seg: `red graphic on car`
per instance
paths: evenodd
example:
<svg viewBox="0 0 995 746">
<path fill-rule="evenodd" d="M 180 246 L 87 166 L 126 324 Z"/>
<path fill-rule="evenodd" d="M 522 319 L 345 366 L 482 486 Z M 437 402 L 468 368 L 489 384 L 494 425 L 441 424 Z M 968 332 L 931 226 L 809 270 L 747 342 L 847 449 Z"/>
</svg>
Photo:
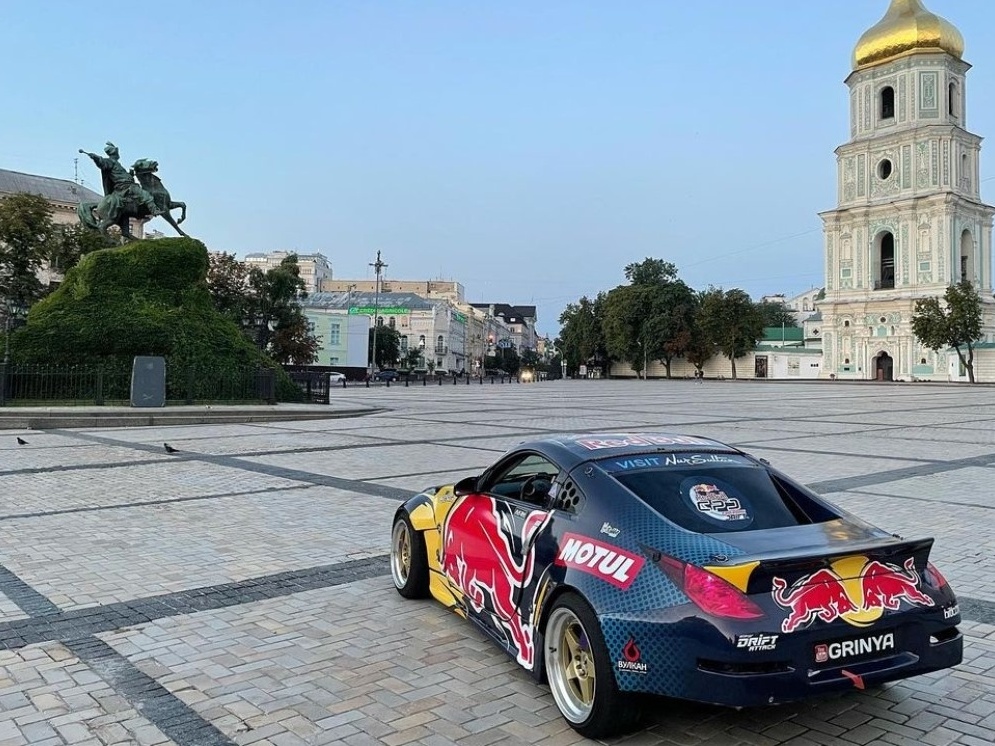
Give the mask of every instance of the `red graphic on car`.
<svg viewBox="0 0 995 746">
<path fill-rule="evenodd" d="M 839 619 L 858 627 L 868 626 L 878 620 L 885 610 L 897 611 L 903 601 L 912 606 L 934 606 L 933 600 L 920 590 L 921 580 L 912 558 L 906 559 L 902 567 L 862 557 L 850 557 L 835 561 L 832 565 L 801 578 L 789 587 L 787 581 L 778 577 L 772 578 L 774 602 L 790 612 L 781 625 L 782 632 L 789 633 L 808 626 L 818 620 L 829 623 Z"/>
<path fill-rule="evenodd" d="M 533 578 L 535 559 L 533 538 L 550 522 L 551 514 L 545 511 L 532 511 L 522 518 L 520 531 L 516 534 L 512 512 L 509 506 L 489 497 L 471 495 L 456 502 L 447 514 L 442 533 L 443 547 L 443 571 L 451 586 L 464 594 L 462 601 L 478 614 L 486 612 L 494 613 L 494 620 L 508 635 L 517 652 L 517 660 L 524 666 L 532 668 L 535 654 L 533 625 L 523 620 L 516 602 L 517 592 L 530 584 Z"/>
<path fill-rule="evenodd" d="M 773 596 L 776 603 L 790 610 L 788 617 L 782 622 L 782 632 L 789 633 L 803 626 L 807 626 L 818 618 L 825 622 L 831 622 L 843 615 L 859 610 L 850 599 L 840 577 L 831 570 L 822 569 L 798 581 L 789 592 L 785 592 L 787 585 L 785 580 L 775 577 L 772 582 L 774 587 Z"/>
<path fill-rule="evenodd" d="M 881 608 L 894 611 L 899 609 L 902 600 L 914 605 L 934 606 L 933 600 L 919 589 L 920 578 L 914 567 L 914 560 L 910 558 L 904 562 L 904 572 L 897 567 L 874 561 L 869 562 L 861 575 L 861 581 L 863 592 L 864 608 Z"/>
</svg>

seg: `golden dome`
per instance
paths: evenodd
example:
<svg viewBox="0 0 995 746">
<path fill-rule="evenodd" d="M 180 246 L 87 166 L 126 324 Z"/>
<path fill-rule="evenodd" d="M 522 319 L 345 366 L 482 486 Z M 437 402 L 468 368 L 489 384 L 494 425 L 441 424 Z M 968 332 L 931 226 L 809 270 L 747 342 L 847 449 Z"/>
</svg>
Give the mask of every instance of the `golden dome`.
<svg viewBox="0 0 995 746">
<path fill-rule="evenodd" d="M 964 50 L 963 36 L 951 23 L 927 10 L 920 0 L 893 0 L 885 16 L 874 26 L 862 35 L 855 48 L 853 66 L 855 70 L 881 63 L 895 58 L 904 53 L 918 49 L 944 51 L 960 59 Z"/>
</svg>

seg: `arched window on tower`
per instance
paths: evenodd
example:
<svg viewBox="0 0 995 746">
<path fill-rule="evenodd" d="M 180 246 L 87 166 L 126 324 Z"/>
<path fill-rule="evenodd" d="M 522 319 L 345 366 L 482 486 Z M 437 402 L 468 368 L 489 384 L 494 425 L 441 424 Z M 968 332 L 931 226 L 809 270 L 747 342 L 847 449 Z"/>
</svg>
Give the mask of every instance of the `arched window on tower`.
<svg viewBox="0 0 995 746">
<path fill-rule="evenodd" d="M 975 283 L 976 279 L 974 268 L 974 255 L 975 251 L 974 240 L 969 230 L 964 230 L 961 237 L 960 256 L 960 280 Z"/>
<path fill-rule="evenodd" d="M 951 117 L 959 117 L 960 107 L 959 89 L 956 82 L 950 82 L 948 86 L 948 112 Z"/>
<path fill-rule="evenodd" d="M 880 105 L 881 119 L 893 119 L 895 115 L 895 94 L 894 89 L 890 86 L 886 86 L 881 90 L 880 99 Z"/>
<path fill-rule="evenodd" d="M 874 290 L 891 289 L 895 288 L 895 245 L 893 233 L 887 231 L 880 234 L 875 240 L 872 258 L 873 284 Z"/>
</svg>

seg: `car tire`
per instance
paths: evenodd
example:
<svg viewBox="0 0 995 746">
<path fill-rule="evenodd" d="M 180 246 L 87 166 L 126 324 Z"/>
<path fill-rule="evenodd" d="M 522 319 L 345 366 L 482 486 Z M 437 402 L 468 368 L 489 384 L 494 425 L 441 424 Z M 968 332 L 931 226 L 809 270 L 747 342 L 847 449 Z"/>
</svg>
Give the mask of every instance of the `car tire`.
<svg viewBox="0 0 995 746">
<path fill-rule="evenodd" d="M 397 590 L 401 596 L 411 599 L 424 598 L 428 596 L 429 575 L 426 549 L 423 535 L 414 529 L 407 514 L 403 512 L 395 518 L 392 530 L 390 560 L 391 575 Z"/>
<path fill-rule="evenodd" d="M 640 708 L 635 698 L 618 689 L 613 667 L 598 620 L 590 606 L 577 594 L 569 593 L 557 598 L 550 612 L 544 633 L 544 648 L 545 674 L 555 703 L 561 714 L 573 729 L 584 737 L 596 739 L 624 733 L 635 728 L 640 720 Z"/>
</svg>

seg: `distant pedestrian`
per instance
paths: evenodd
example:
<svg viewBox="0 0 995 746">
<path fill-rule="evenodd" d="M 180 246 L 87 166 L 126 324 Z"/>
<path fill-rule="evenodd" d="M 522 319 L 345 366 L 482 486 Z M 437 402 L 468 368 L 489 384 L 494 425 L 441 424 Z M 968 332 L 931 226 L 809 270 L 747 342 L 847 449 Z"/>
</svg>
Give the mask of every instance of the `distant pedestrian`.
<svg viewBox="0 0 995 746">
<path fill-rule="evenodd" d="M 695 374 L 697 384 L 703 384 L 703 376 L 704 378 L 703 370 L 699 369 L 696 369 Z"/>
</svg>

